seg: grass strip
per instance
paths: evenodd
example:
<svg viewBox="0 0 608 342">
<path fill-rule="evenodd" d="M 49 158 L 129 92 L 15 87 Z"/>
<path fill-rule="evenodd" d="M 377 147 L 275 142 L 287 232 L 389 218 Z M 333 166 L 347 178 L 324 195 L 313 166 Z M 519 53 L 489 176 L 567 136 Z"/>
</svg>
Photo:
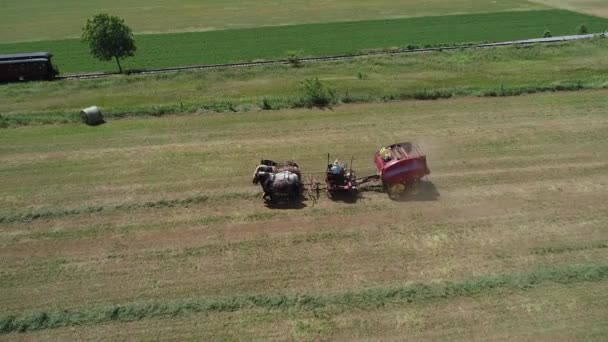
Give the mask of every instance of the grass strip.
<svg viewBox="0 0 608 342">
<path fill-rule="evenodd" d="M 255 309 L 288 311 L 305 311 L 329 308 L 340 311 L 370 309 L 392 304 L 418 303 L 435 300 L 442 300 L 458 297 L 469 297 L 494 291 L 507 290 L 525 291 L 550 282 L 565 285 L 583 282 L 596 282 L 608 279 L 608 265 L 586 264 L 575 265 L 542 267 L 527 273 L 500 274 L 471 278 L 458 281 L 445 281 L 425 283 L 416 283 L 399 287 L 385 288 L 376 288 L 324 294 L 311 293 L 275 295 L 238 295 L 219 298 L 204 298 L 157 302 L 137 302 L 113 306 L 93 308 L 85 308 L 81 310 L 44 310 L 17 315 L 7 314 L 0 316 L 0 333 L 25 332 L 69 326 L 115 322 L 126 322 L 158 317 L 173 317 L 206 312 L 230 312 L 246 309 Z"/>
<path fill-rule="evenodd" d="M 503 97 L 518 96 L 528 94 L 551 92 L 575 91 L 608 88 L 608 82 L 584 82 L 580 80 L 576 81 L 556 82 L 552 84 L 534 86 L 489 88 L 481 90 L 475 89 L 427 89 L 416 91 L 384 94 L 375 96 L 370 95 L 358 96 L 346 94 L 339 96 L 336 100 L 337 104 L 382 102 L 398 100 L 429 100 L 446 99 L 456 96 Z M 104 117 L 112 119 L 131 118 L 159 117 L 167 115 L 189 114 L 204 112 L 220 113 L 233 112 L 245 112 L 255 110 L 277 110 L 295 108 L 305 108 L 306 106 L 302 100 L 297 98 L 284 98 L 270 101 L 266 100 L 259 103 L 233 103 L 225 101 L 214 103 L 183 105 L 157 105 L 126 108 L 104 112 Z M 19 113 L 11 114 L 0 114 L 0 128 L 23 126 L 80 122 L 80 117 L 78 113 L 61 111 Z"/>
<path fill-rule="evenodd" d="M 275 65 L 262 67 L 222 69 L 149 75 L 114 76 L 102 79 L 10 84 L 0 87 L 0 127 L 79 122 L 79 110 L 92 104 L 100 106 L 107 119 L 154 117 L 166 115 L 245 112 L 304 107 L 308 105 L 302 86 L 303 80 L 319 77 L 323 84 L 334 91 L 331 103 L 357 103 L 412 99 L 430 100 L 460 96 L 512 96 L 542 92 L 608 88 L 608 80 L 604 76 L 608 66 L 602 57 L 608 45 L 608 40 L 604 38 L 548 45 L 447 51 L 405 56 L 380 56 L 323 63 L 307 63 L 301 68 Z M 516 72 L 525 67 L 526 73 Z"/>
</svg>

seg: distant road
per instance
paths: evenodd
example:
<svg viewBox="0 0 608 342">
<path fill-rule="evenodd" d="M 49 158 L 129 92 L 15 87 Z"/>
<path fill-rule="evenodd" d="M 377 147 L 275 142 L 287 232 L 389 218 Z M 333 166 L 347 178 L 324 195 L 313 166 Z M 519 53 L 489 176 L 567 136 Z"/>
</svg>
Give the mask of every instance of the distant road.
<svg viewBox="0 0 608 342">
<path fill-rule="evenodd" d="M 590 39 L 600 36 L 608 36 L 607 32 L 602 33 L 579 35 L 573 35 L 510 41 L 469 45 L 458 45 L 446 47 L 440 47 L 413 49 L 403 49 L 392 51 L 384 51 L 328 56 L 301 58 L 300 61 L 305 62 L 317 62 L 349 59 L 367 56 L 408 54 L 413 53 L 422 53 L 447 50 L 486 48 L 505 46 L 520 45 L 541 44 Z M 282 58 L 281 60 L 275 60 L 255 62 L 217 64 L 190 66 L 168 68 L 140 70 L 131 72 L 133 74 L 153 74 L 173 72 L 188 70 L 198 70 L 220 68 L 247 67 L 267 65 L 287 64 L 290 62 Z M 86 74 L 75 74 L 58 77 L 58 79 L 87 79 L 105 77 L 119 74 L 117 73 L 90 73 Z"/>
</svg>

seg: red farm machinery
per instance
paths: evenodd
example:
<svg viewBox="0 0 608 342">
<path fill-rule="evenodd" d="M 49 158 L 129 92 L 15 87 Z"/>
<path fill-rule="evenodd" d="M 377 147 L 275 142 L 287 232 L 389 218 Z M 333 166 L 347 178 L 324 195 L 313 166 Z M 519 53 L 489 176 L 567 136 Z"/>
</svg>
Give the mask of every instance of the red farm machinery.
<svg viewBox="0 0 608 342">
<path fill-rule="evenodd" d="M 373 158 L 377 174 L 357 179 L 351 161 L 350 165 L 343 164 L 336 160 L 332 164 L 328 153 L 327 167 L 324 173 L 325 179 L 325 189 L 330 199 L 336 199 L 343 196 L 356 198 L 360 190 L 368 187 L 380 185 L 388 194 L 391 199 L 396 199 L 402 196 L 409 188 L 415 188 L 416 184 L 430 173 L 425 155 L 416 144 L 409 142 L 404 142 L 385 146 L 375 153 Z M 292 200 L 305 192 L 316 202 L 319 190 L 323 189 L 322 184 L 311 176 L 308 182 L 304 184 L 299 167 L 293 162 L 282 164 L 267 160 L 263 160 L 254 173 L 254 183 L 260 183 L 265 191 L 265 198 L 272 200 L 281 192 L 286 191 Z M 278 187 L 284 183 L 290 186 Z M 316 198 L 313 193 L 317 194 Z"/>
<path fill-rule="evenodd" d="M 391 198 L 397 196 L 426 176 L 430 174 L 430 170 L 428 167 L 426 157 L 415 143 L 408 142 L 403 142 L 384 147 L 377 152 L 374 157 L 374 162 L 378 171 L 382 184 Z"/>
<path fill-rule="evenodd" d="M 328 153 L 327 164 L 325 175 L 326 192 L 330 198 L 336 198 L 342 195 L 349 196 L 356 196 L 358 191 L 358 186 L 355 173 L 352 167 L 353 160 L 351 159 L 350 165 L 341 164 L 337 159 L 332 163 L 330 163 L 330 156 Z"/>
</svg>

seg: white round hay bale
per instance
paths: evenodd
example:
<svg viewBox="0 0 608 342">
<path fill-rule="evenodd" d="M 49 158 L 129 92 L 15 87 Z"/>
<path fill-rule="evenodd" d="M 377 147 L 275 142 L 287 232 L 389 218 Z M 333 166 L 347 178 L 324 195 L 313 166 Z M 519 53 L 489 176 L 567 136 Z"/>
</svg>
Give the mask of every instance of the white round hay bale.
<svg viewBox="0 0 608 342">
<path fill-rule="evenodd" d="M 97 106 L 93 106 L 85 108 L 81 111 L 81 118 L 82 122 L 88 125 L 94 126 L 99 125 L 105 123 L 102 114 L 100 110 Z"/>
</svg>

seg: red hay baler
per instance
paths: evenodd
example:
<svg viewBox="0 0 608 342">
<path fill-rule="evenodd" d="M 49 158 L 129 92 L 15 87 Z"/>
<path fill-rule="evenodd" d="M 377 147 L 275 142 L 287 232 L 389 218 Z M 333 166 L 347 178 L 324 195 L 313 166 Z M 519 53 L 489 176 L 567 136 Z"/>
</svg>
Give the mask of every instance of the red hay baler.
<svg viewBox="0 0 608 342">
<path fill-rule="evenodd" d="M 430 170 L 427 165 L 426 156 L 421 151 L 418 146 L 410 142 L 404 142 L 387 146 L 378 151 L 375 155 L 374 160 L 383 185 L 388 190 L 389 196 L 393 196 L 404 191 L 410 185 L 414 184 L 425 176 L 430 174 Z"/>
</svg>

